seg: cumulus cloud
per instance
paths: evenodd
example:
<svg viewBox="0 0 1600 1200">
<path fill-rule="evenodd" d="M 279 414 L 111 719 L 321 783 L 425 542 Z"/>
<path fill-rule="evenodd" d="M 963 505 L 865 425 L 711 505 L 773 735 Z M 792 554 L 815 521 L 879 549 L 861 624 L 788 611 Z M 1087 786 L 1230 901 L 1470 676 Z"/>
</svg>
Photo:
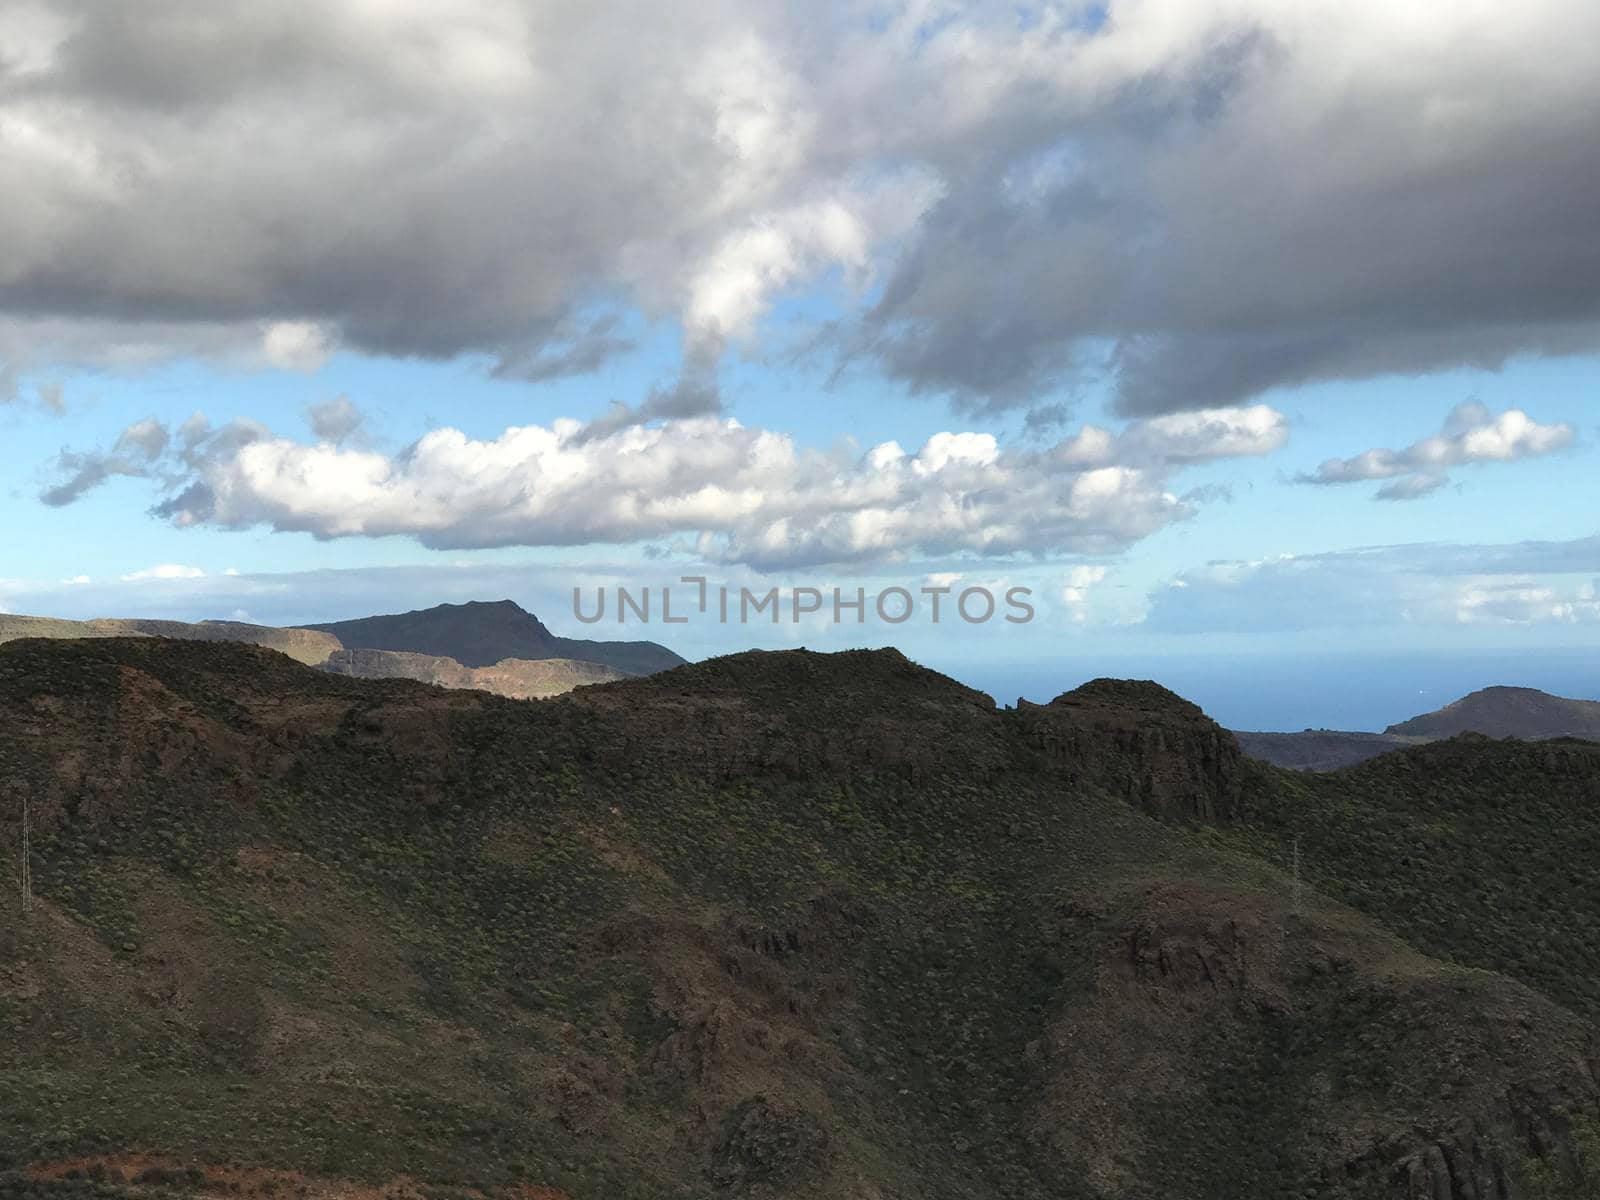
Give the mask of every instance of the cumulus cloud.
<svg viewBox="0 0 1600 1200">
<path fill-rule="evenodd" d="M 1458 405 L 1447 418 L 1441 432 L 1401 450 L 1373 449 L 1349 458 L 1336 458 L 1323 461 L 1314 473 L 1300 476 L 1301 483 L 1340 484 L 1381 480 L 1393 480 L 1375 494 L 1379 500 L 1405 500 L 1423 497 L 1448 483 L 1447 468 L 1471 464 L 1512 461 L 1552 453 L 1573 444 L 1577 431 L 1569 424 L 1540 424 L 1516 407 L 1496 415 L 1478 401 Z"/>
<path fill-rule="evenodd" d="M 860 452 L 803 450 L 789 436 L 710 415 L 598 430 L 571 420 L 508 429 L 495 439 L 476 439 L 452 427 L 433 430 L 395 457 L 322 439 L 311 445 L 276 435 L 257 423 L 235 422 L 217 429 L 195 417 L 175 432 L 130 429 L 109 455 L 80 457 L 97 461 L 117 457 L 126 441 L 157 438 L 168 452 L 137 463 L 166 493 L 155 511 L 178 525 L 301 531 L 322 537 L 406 535 L 431 548 L 576 545 L 670 539 L 708 560 L 764 566 L 893 560 L 911 554 L 1113 553 L 1194 511 L 1167 487 L 1173 473 L 1189 463 L 1270 452 L 1283 441 L 1283 418 L 1260 406 L 1136 422 L 1118 434 L 1089 426 L 1045 451 L 1006 449 L 986 432 L 938 432 L 913 452 L 889 441 Z M 91 483 L 80 471 L 51 492 L 81 494 Z"/>
<path fill-rule="evenodd" d="M 395 5 L 346 0 L 104 5 L 28 0 L 0 27 L 0 171 L 7 180 L 8 235 L 0 252 L 0 358 L 94 359 L 222 352 L 309 371 L 335 346 L 393 355 L 488 354 L 503 373 L 539 380 L 595 369 L 630 346 L 628 319 L 677 321 L 693 357 L 754 336 L 780 296 L 830 280 L 842 310 L 828 341 L 845 360 L 972 406 L 1050 405 L 1045 394 L 1081 372 L 1111 372 L 1124 414 L 1231 407 L 1273 386 L 1600 347 L 1600 147 L 1600 8 L 1573 0 L 1409 6 L 1376 0 L 1062 1 L 1054 4 L 971 3 L 718 0 L 671 8 L 491 0 Z"/>
</svg>

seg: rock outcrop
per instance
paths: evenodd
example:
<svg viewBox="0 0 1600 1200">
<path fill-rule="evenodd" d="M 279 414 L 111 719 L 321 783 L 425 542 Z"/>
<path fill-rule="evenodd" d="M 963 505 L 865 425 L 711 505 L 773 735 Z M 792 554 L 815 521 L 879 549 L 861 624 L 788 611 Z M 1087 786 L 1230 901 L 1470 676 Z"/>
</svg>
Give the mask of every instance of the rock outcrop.
<svg viewBox="0 0 1600 1200">
<path fill-rule="evenodd" d="M 1020 699 L 1011 719 L 1025 742 L 1038 751 L 1046 763 L 1068 780 L 1104 789 L 1156 815 L 1173 815 L 1206 820 L 1227 819 L 1235 810 L 1242 788 L 1241 752 L 1235 738 L 1189 702 L 1153 682 L 1098 679 L 1039 706 Z"/>
</svg>

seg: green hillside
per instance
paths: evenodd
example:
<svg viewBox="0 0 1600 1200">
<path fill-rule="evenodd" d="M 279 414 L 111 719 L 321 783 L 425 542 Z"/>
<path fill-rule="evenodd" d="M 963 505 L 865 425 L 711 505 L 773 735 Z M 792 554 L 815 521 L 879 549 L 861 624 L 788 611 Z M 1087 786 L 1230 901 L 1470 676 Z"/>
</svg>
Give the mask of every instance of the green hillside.
<svg viewBox="0 0 1600 1200">
<path fill-rule="evenodd" d="M 1600 912 L 1585 866 L 1598 748 L 1448 742 L 1323 778 L 1253 765 L 1201 712 L 1154 685 L 1097 681 L 1051 705 L 1009 710 L 892 652 L 743 654 L 537 703 L 317 673 L 253 646 L 112 639 L 0 646 L 0 1185 L 0 1195 L 227 1194 L 549 1200 L 623 1197 L 1160 1198 L 1552 1195 L 1584 1173 L 1584 1133 L 1597 1105 L 1587 928 Z M 32 830 L 34 907 L 21 912 L 18 871 L 24 800 Z"/>
</svg>

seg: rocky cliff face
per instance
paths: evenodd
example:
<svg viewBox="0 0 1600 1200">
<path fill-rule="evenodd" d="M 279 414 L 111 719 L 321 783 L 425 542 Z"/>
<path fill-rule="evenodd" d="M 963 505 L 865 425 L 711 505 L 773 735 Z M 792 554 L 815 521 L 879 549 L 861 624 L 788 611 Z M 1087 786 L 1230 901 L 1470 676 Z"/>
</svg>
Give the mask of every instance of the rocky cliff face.
<svg viewBox="0 0 1600 1200">
<path fill-rule="evenodd" d="M 1012 719 L 1022 738 L 1067 780 L 1100 786 L 1154 814 L 1213 820 L 1232 816 L 1242 791 L 1242 756 L 1234 735 L 1214 723 L 1199 708 L 1152 682 L 1094 680 L 1041 706 L 1020 700 Z"/>
</svg>

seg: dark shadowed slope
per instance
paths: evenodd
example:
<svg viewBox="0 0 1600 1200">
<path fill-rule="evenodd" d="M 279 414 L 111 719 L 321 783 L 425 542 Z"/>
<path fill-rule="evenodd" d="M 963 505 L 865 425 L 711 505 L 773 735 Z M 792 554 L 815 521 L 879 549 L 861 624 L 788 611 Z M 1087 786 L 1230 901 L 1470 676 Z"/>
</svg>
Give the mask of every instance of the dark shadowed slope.
<svg viewBox="0 0 1600 1200">
<path fill-rule="evenodd" d="M 631 675 L 645 675 L 681 664 L 686 660 L 659 644 L 647 641 L 598 641 L 562 638 L 551 633 L 540 620 L 510 600 L 438 605 L 430 609 L 305 626 L 334 634 L 346 648 L 403 651 L 450 658 L 468 668 L 490 667 L 506 659 L 530 660 L 560 658 L 597 663 Z"/>
<path fill-rule="evenodd" d="M 1462 733 L 1475 733 L 1498 738 L 1512 737 L 1528 740 L 1571 737 L 1600 740 L 1600 702 L 1558 697 L 1535 689 L 1512 687 L 1490 687 L 1473 693 L 1438 710 L 1389 727 L 1386 734 L 1429 739 L 1449 738 Z"/>
<path fill-rule="evenodd" d="M 1254 758 L 1290 769 L 1323 771 L 1340 769 L 1412 744 L 1416 740 L 1376 733 L 1310 729 L 1293 733 L 1235 731 L 1235 735 L 1245 753 Z"/>
</svg>

